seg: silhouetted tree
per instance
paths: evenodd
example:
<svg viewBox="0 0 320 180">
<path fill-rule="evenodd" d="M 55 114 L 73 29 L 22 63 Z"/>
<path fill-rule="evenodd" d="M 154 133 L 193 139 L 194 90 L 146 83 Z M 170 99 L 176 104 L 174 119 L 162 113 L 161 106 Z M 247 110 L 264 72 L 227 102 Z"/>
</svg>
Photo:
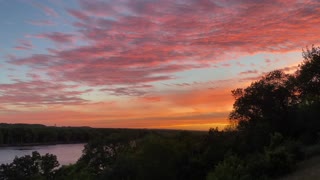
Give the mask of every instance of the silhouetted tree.
<svg viewBox="0 0 320 180">
<path fill-rule="evenodd" d="M 253 130 L 258 128 L 265 129 L 262 131 L 268 131 L 263 136 L 267 136 L 269 132 L 278 131 L 282 133 L 287 130 L 286 126 L 288 125 L 289 119 L 288 120 L 289 107 L 295 103 L 295 97 L 292 91 L 288 87 L 288 80 L 292 77 L 279 70 L 277 70 L 269 73 L 263 77 L 259 80 L 253 83 L 248 87 L 244 89 L 238 89 L 231 91 L 235 99 L 235 102 L 233 106 L 233 110 L 230 114 L 230 120 L 238 122 L 238 129 L 240 130 L 244 128 Z"/>
<path fill-rule="evenodd" d="M 16 157 L 11 164 L 2 164 L 0 167 L 0 179 L 11 180 L 45 179 L 53 179 L 54 175 L 55 167 L 56 169 L 59 165 L 59 164 L 55 155 L 47 154 L 43 156 L 41 156 L 38 152 L 34 151 L 31 156 L 27 155 L 22 157 Z"/>
</svg>

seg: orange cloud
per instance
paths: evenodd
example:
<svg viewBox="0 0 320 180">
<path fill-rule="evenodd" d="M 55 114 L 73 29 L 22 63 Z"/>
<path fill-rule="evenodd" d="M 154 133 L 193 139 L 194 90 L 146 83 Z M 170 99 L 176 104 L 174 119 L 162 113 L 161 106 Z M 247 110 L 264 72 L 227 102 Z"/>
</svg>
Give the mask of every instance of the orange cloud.
<svg viewBox="0 0 320 180">
<path fill-rule="evenodd" d="M 64 32 L 66 28 L 55 27 L 53 31 L 28 36 L 31 41 L 21 40 L 13 48 L 27 50 L 26 54 L 6 55 L 8 65 L 23 71 L 7 77 L 15 77 L 0 85 L 0 120 L 4 122 L 25 122 L 68 125 L 88 125 L 98 127 L 177 128 L 205 128 L 216 125 L 222 126 L 227 123 L 227 115 L 232 107 L 231 86 L 244 86 L 251 80 L 256 80 L 262 72 L 258 72 L 259 62 L 255 63 L 255 69 L 241 69 L 246 65 L 239 62 L 235 63 L 242 77 L 230 81 L 230 77 L 215 82 L 201 83 L 183 82 L 178 75 L 193 70 L 215 67 L 216 72 L 225 68 L 231 71 L 234 66 L 230 60 L 234 54 L 238 55 L 263 53 L 283 53 L 297 50 L 306 45 L 315 43 L 319 39 L 320 21 L 320 2 L 315 0 L 301 2 L 292 0 L 268 1 L 237 0 L 221 1 L 195 0 L 172 0 L 150 1 L 137 0 L 101 1 L 78 0 L 78 7 L 58 9 L 35 3 L 34 6 L 39 8 L 49 17 L 54 18 L 54 24 L 63 23 L 57 21 L 61 17 L 57 12 L 64 12 L 70 22 L 67 29 L 74 32 Z M 33 47 L 44 39 L 52 44 L 38 51 Z M 171 81 L 176 81 L 167 89 L 156 88 Z M 45 24 L 52 25 L 52 21 L 29 21 L 34 24 Z M 61 44 L 73 43 L 71 47 L 61 48 Z M 294 67 L 288 66 L 285 71 L 293 71 Z M 219 72 L 224 76 L 229 76 L 224 72 Z M 270 59 L 263 62 L 271 64 Z M 230 86 L 221 85 L 223 81 Z M 32 71 L 24 74 L 25 69 Z"/>
<path fill-rule="evenodd" d="M 209 89 L 195 90 L 188 91 L 178 94 L 174 93 L 162 94 L 156 97 L 138 97 L 134 99 L 127 99 L 120 101 L 107 103 L 101 103 L 71 104 L 67 106 L 51 106 L 51 108 L 40 108 L 32 110 L 16 112 L 6 112 L 1 114 L 1 121 L 10 122 L 41 123 L 49 125 L 56 124 L 60 126 L 66 126 L 70 125 L 79 126 L 107 127 L 138 128 L 160 128 L 181 129 L 206 130 L 212 127 L 220 127 L 225 126 L 228 122 L 227 117 L 232 99 L 228 90 L 222 90 L 216 91 Z"/>
</svg>

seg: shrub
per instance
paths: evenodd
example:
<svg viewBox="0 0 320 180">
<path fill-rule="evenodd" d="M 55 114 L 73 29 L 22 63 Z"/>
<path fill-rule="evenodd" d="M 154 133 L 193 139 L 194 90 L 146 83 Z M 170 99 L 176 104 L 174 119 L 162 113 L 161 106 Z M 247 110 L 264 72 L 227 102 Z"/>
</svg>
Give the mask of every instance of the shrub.
<svg viewBox="0 0 320 180">
<path fill-rule="evenodd" d="M 245 161 L 234 155 L 232 155 L 227 157 L 215 167 L 214 171 L 209 173 L 207 177 L 207 180 L 248 180 L 252 179 L 250 175 L 247 167 Z"/>
</svg>

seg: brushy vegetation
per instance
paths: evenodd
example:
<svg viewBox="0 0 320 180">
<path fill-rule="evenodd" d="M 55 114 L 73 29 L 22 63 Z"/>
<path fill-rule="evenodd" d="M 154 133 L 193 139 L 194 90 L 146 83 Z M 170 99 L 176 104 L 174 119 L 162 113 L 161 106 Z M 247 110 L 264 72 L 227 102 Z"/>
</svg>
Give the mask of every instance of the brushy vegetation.
<svg viewBox="0 0 320 180">
<path fill-rule="evenodd" d="M 35 177 L 39 179 L 82 179 L 86 180 L 97 179 L 124 180 L 210 180 L 259 180 L 272 179 L 286 174 L 296 169 L 295 164 L 316 151 L 307 147 L 316 147 L 319 142 L 320 122 L 320 48 L 312 47 L 303 53 L 304 60 L 294 74 L 287 74 L 279 70 L 268 73 L 259 80 L 244 89 L 237 89 L 231 92 L 235 99 L 233 110 L 230 114 L 230 121 L 236 126 L 220 131 L 211 128 L 207 134 L 183 131 L 171 131 L 165 132 L 141 130 L 113 131 L 95 138 L 88 138 L 89 142 L 85 147 L 83 154 L 76 164 L 57 168 L 50 168 L 45 172 L 38 166 L 34 172 L 29 166 L 16 159 L 12 164 L 2 165 L 0 169 L 0 179 L 18 179 L 18 177 L 8 176 L 7 173 L 18 166 L 27 171 L 31 171 L 34 173 L 24 172 L 24 179 Z M 22 158 L 31 159 L 27 156 Z M 89 137 L 93 134 L 87 133 Z"/>
</svg>

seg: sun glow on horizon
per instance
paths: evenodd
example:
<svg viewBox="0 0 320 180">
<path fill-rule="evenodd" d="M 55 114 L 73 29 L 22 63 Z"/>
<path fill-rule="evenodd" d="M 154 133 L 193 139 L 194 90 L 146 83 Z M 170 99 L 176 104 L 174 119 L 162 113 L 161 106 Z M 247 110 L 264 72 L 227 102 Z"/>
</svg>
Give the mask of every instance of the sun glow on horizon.
<svg viewBox="0 0 320 180">
<path fill-rule="evenodd" d="M 33 123 L 49 125 L 57 124 L 61 126 L 81 126 L 123 128 L 144 128 L 206 130 L 217 127 L 221 129 L 229 125 L 228 115 L 232 109 L 234 100 L 231 94 L 231 90 L 244 87 L 270 71 L 280 69 L 288 73 L 294 72 L 302 59 L 300 50 L 308 45 L 317 44 L 317 39 L 320 28 L 319 24 L 320 2 L 311 0 L 302 4 L 297 1 L 286 0 L 270 2 L 266 1 L 213 1 L 184 0 L 162 1 L 100 0 L 96 1 L 82 0 L 71 0 L 67 2 L 46 0 L 40 2 L 11 0 L 13 1 L 0 1 L 0 13 L 4 19 L 0 23 L 2 29 L 0 37 L 0 122 L 11 123 Z M 305 19 L 309 20 L 311 25 L 306 26 Z"/>
</svg>

